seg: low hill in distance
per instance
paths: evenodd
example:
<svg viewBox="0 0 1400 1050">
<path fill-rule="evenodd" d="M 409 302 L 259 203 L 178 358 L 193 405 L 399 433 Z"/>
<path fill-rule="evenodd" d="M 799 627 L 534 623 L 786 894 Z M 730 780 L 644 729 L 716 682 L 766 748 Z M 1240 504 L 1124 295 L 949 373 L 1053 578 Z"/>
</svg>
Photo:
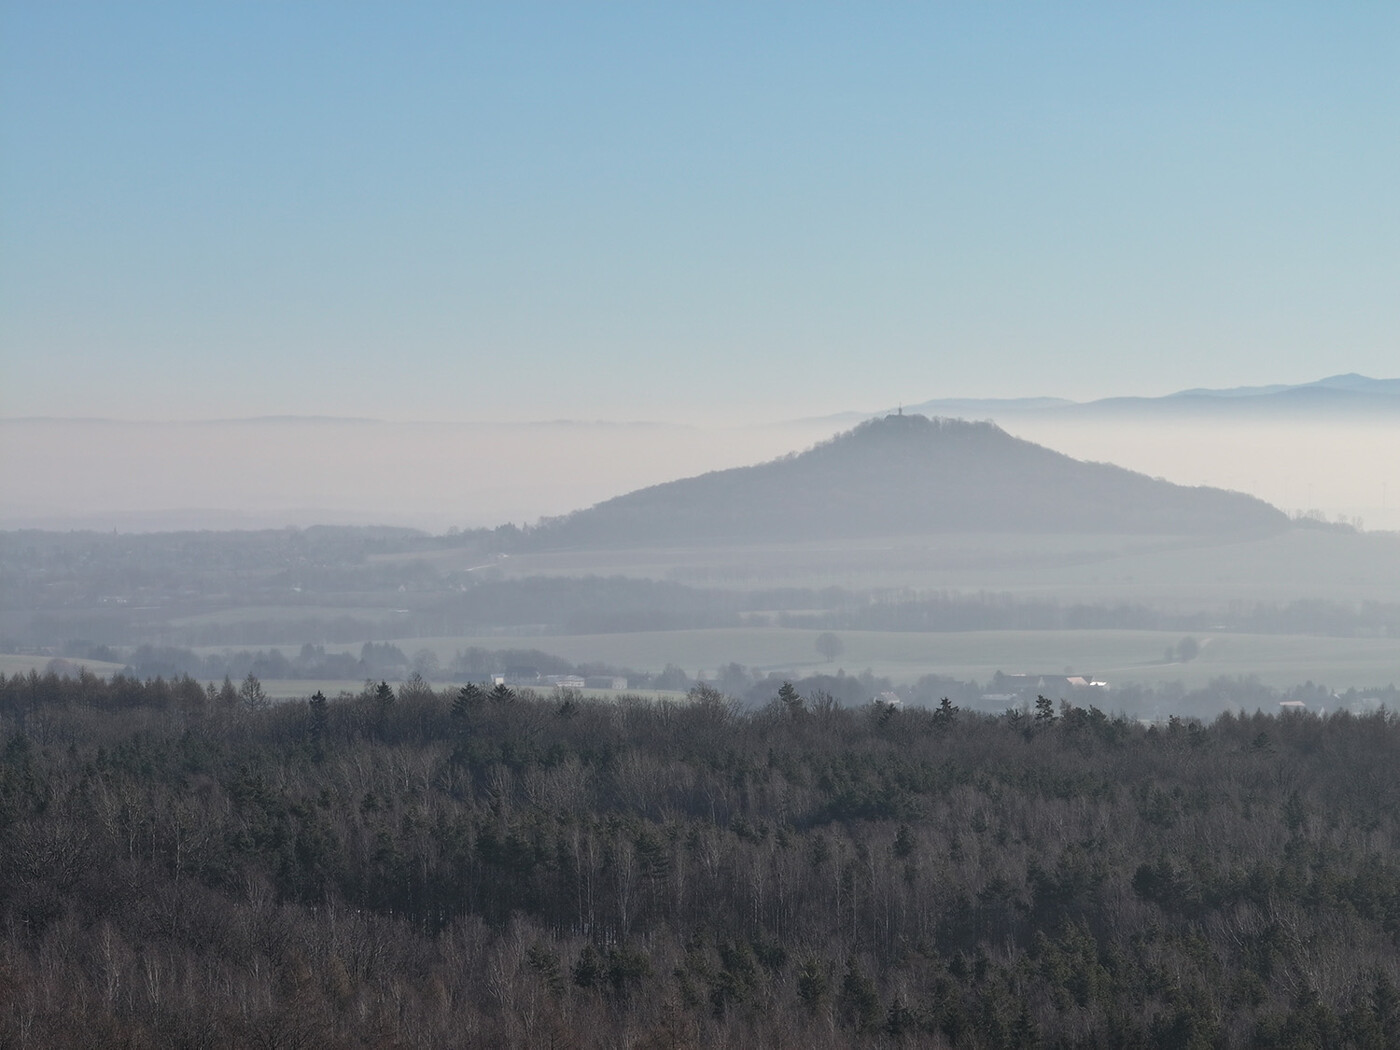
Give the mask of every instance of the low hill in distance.
<svg viewBox="0 0 1400 1050">
<path fill-rule="evenodd" d="M 1084 462 L 1010 435 L 993 424 L 910 415 L 893 415 L 867 422 L 805 452 L 754 466 L 719 471 L 645 488 L 541 524 L 531 534 L 534 549 L 785 542 L 951 532 L 1048 533 L 1106 533 L 1152 535 L 1263 535 L 1285 530 L 1290 522 L 1282 512 L 1255 497 L 1213 488 L 1180 486 L 1107 464 Z"/>
</svg>

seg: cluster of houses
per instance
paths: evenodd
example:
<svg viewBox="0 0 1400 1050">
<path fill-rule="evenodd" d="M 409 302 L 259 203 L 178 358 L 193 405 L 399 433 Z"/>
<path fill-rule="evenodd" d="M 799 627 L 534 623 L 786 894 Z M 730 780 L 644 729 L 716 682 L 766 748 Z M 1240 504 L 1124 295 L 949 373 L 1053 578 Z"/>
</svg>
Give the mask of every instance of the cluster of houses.
<svg viewBox="0 0 1400 1050">
<path fill-rule="evenodd" d="M 998 673 L 993 680 L 996 691 L 982 694 L 981 700 L 988 704 L 1014 704 L 1032 696 L 1044 695 L 1056 698 L 1065 698 L 1091 689 L 1106 693 L 1110 688 L 1109 683 L 1091 676 L 1031 674 L 1019 673 L 1010 675 Z"/>
<path fill-rule="evenodd" d="M 622 691 L 628 689 L 628 677 L 606 675 L 596 676 L 583 676 L 575 674 L 540 674 L 535 668 L 511 668 L 502 673 L 490 675 L 491 685 L 503 684 L 512 688 L 553 689 L 592 689 Z"/>
</svg>

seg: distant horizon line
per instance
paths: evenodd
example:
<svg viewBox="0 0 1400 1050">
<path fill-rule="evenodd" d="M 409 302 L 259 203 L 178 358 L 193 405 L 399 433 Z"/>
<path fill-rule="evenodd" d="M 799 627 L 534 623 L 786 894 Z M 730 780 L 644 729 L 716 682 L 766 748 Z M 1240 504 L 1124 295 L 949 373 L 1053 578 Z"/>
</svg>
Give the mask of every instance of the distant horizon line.
<svg viewBox="0 0 1400 1050">
<path fill-rule="evenodd" d="M 895 406 L 872 410 L 848 409 L 828 413 L 771 420 L 713 424 L 724 428 L 743 429 L 771 426 L 806 425 L 844 420 L 859 420 L 908 410 L 915 412 L 934 405 L 1053 407 L 1084 407 L 1114 402 L 1166 401 L 1191 397 L 1246 400 L 1302 390 L 1317 389 L 1346 393 L 1371 393 L 1400 397 L 1400 378 L 1376 378 L 1353 372 L 1334 374 L 1303 383 L 1253 385 L 1217 388 L 1190 387 L 1159 395 L 1115 394 L 1081 401 L 1052 395 L 1032 395 L 1001 397 L 947 396 L 900 402 Z M 224 424 L 293 423 L 424 426 L 598 426 L 694 429 L 705 424 L 658 419 L 548 418 L 403 419 L 348 415 L 272 413 L 210 418 L 176 418 L 44 415 L 0 416 L 0 424 L 57 422 L 126 425 L 154 424 L 207 426 Z M 1373 389 L 1395 387 L 1395 391 Z"/>
</svg>

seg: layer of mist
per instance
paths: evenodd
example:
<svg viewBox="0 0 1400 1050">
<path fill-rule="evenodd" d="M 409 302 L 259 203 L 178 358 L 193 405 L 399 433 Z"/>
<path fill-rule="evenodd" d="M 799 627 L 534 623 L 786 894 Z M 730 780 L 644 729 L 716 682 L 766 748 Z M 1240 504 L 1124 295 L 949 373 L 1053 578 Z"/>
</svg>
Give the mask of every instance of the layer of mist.
<svg viewBox="0 0 1400 1050">
<path fill-rule="evenodd" d="M 724 468 L 752 464 L 820 442 L 851 424 L 845 417 L 734 428 L 595 422 L 413 424 L 348 420 L 275 419 L 197 423 L 24 420 L 0 420 L 0 528 L 90 528 L 138 531 L 384 523 L 440 531 L 526 522 L 579 509 L 637 488 Z M 1255 495 L 1287 512 L 1362 523 L 1366 529 L 1400 529 L 1400 417 L 1196 418 L 1152 414 L 1080 415 L 1029 411 L 1012 406 L 991 412 L 984 405 L 968 417 L 992 419 L 1011 433 L 1080 459 L 1111 463 L 1181 484 L 1213 486 Z"/>
<path fill-rule="evenodd" d="M 273 418 L 196 423 L 42 419 L 0 420 L 0 528 L 153 530 L 259 528 L 321 524 L 394 524 L 436 531 L 527 522 L 587 506 L 625 491 L 686 475 L 768 459 L 832 434 L 840 427 L 830 423 L 704 429 L 663 423 L 557 422 L 507 424 L 403 423 L 343 419 Z"/>
<path fill-rule="evenodd" d="M 1106 461 L 1180 484 L 1206 485 L 1249 493 L 1295 516 L 1309 515 L 1358 524 L 1369 530 L 1400 530 L 1400 422 L 1374 419 L 1355 422 L 1309 420 L 1195 421 L 1180 420 L 1070 419 L 1010 416 L 998 421 L 1013 434 L 1082 459 Z"/>
</svg>

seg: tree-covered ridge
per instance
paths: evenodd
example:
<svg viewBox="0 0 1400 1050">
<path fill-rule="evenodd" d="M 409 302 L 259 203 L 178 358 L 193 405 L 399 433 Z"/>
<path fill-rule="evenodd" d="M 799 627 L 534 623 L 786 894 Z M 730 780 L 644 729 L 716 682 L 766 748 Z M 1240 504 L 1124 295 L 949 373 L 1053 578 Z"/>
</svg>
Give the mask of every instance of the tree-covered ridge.
<svg viewBox="0 0 1400 1050">
<path fill-rule="evenodd" d="M 754 714 L 703 688 L 686 704 L 600 703 L 476 688 L 398 695 L 386 684 L 353 699 L 261 706 L 253 696 L 211 696 L 194 680 L 0 678 L 0 1043 L 5 1046 L 847 1046 L 1394 1046 L 1400 1039 L 1400 866 L 1396 857 L 1400 726 L 1392 715 L 1250 716 L 1150 727 L 1046 700 L 1029 713 L 974 717 L 950 702 L 929 710 L 848 708 L 789 689 Z"/>
<path fill-rule="evenodd" d="M 1285 514 L 1252 496 L 1210 488 L 1180 486 L 1107 464 L 1083 462 L 1009 435 L 991 423 L 897 415 L 867 422 L 808 451 L 755 466 L 725 470 L 645 488 L 539 526 L 531 535 L 532 546 L 604 547 L 688 543 L 775 542 L 966 531 L 1029 533 L 1219 534 L 1279 532 L 1289 524 Z"/>
</svg>

